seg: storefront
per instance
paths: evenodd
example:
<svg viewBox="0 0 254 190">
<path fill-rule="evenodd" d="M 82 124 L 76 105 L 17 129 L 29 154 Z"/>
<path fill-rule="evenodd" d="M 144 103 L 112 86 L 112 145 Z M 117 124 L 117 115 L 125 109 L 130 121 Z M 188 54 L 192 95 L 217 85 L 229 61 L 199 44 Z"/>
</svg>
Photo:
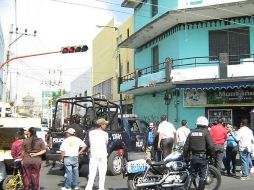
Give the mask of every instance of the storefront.
<svg viewBox="0 0 254 190">
<path fill-rule="evenodd" d="M 250 128 L 254 128 L 254 82 L 248 83 L 231 83 L 215 84 L 197 85 L 199 84 L 191 85 L 178 85 L 176 89 L 183 90 L 183 108 L 201 107 L 205 109 L 206 116 L 208 117 L 210 123 L 214 123 L 220 117 L 225 117 L 226 121 L 234 126 L 239 126 L 239 123 L 242 118 L 247 118 L 250 124 Z"/>
</svg>

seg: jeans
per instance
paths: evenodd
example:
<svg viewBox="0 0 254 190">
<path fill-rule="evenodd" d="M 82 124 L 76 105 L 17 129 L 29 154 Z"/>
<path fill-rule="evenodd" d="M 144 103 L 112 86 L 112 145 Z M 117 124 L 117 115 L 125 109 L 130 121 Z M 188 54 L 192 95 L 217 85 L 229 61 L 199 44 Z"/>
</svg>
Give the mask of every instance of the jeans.
<svg viewBox="0 0 254 190">
<path fill-rule="evenodd" d="M 78 187 L 79 177 L 79 172 L 78 167 L 79 169 L 78 157 L 64 157 L 65 176 L 65 188 L 70 189 L 72 184 L 73 184 L 74 188 L 77 187 Z"/>
<path fill-rule="evenodd" d="M 236 169 L 236 159 L 237 151 L 238 147 L 237 146 L 235 147 L 227 147 L 226 150 L 226 160 L 225 165 L 227 172 L 227 174 L 230 174 L 231 169 L 232 169 L 232 173 L 235 173 Z M 232 166 L 232 168 L 230 167 Z M 232 165 L 231 164 L 232 162 Z"/>
<path fill-rule="evenodd" d="M 215 166 L 221 173 L 222 171 L 222 166 L 224 154 L 224 145 L 215 144 L 214 146 L 215 150 Z"/>
<path fill-rule="evenodd" d="M 86 186 L 85 190 L 92 190 L 93 188 L 94 181 L 98 168 L 99 174 L 99 190 L 105 190 L 104 184 L 105 186 L 105 180 L 107 168 L 107 157 L 103 158 L 97 158 L 91 157 L 89 163 L 89 171 L 88 182 Z"/>
<path fill-rule="evenodd" d="M 240 155 L 241 167 L 242 172 L 242 176 L 245 177 L 249 175 L 249 169 L 250 171 L 249 165 L 249 161 L 250 153 L 246 150 L 242 151 L 239 151 Z"/>
</svg>

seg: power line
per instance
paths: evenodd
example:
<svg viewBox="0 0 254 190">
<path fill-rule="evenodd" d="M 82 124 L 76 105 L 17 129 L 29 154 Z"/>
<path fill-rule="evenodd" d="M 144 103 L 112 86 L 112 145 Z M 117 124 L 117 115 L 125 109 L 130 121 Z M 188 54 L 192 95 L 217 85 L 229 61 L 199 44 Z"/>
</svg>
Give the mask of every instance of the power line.
<svg viewBox="0 0 254 190">
<path fill-rule="evenodd" d="M 132 16 L 132 13 L 122 11 L 110 9 L 108 8 L 104 8 L 95 6 L 87 5 L 79 3 L 67 2 L 68 1 L 54 0 L 50 0 L 52 1 L 61 3 L 73 5 L 86 7 L 91 8 L 103 10 L 116 12 L 126 14 L 131 14 Z"/>
</svg>

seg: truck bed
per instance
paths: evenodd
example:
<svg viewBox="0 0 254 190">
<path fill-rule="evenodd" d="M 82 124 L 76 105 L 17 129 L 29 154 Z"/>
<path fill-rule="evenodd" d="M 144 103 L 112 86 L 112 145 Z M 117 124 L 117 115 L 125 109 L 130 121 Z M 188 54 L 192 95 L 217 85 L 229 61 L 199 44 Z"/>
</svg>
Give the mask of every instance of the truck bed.
<svg viewBox="0 0 254 190">
<path fill-rule="evenodd" d="M 6 160 L 8 159 L 12 159 L 11 152 L 11 148 L 13 141 L 14 143 L 15 137 L 15 133 L 21 128 L 9 127 L 0 127 L 0 161 Z"/>
</svg>

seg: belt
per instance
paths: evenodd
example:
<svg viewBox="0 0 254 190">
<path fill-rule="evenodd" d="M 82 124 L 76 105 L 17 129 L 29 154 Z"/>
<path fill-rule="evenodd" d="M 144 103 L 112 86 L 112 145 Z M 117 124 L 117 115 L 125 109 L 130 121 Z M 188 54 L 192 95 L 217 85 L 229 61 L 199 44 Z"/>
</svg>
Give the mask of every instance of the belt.
<svg viewBox="0 0 254 190">
<path fill-rule="evenodd" d="M 204 153 L 192 153 L 192 157 L 195 158 L 200 158 L 205 159 L 206 158 L 206 154 Z"/>
</svg>

